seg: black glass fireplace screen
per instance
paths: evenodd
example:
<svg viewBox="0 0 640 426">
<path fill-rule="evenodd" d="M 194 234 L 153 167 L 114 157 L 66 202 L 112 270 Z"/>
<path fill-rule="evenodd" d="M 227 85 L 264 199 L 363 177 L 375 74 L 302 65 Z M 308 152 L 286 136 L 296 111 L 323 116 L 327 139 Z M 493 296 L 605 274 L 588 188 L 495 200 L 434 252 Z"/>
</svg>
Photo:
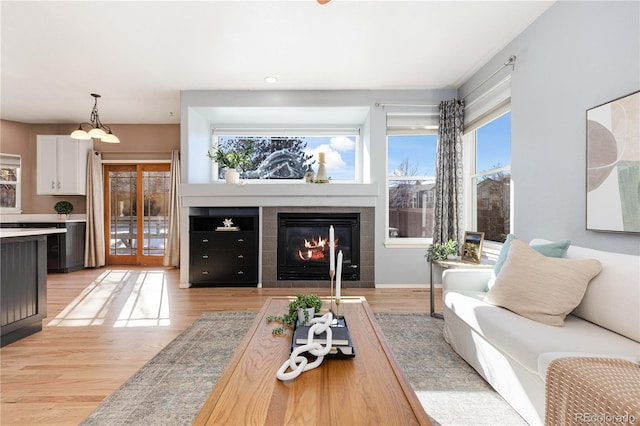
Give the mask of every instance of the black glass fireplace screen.
<svg viewBox="0 0 640 426">
<path fill-rule="evenodd" d="M 338 251 L 343 251 L 342 280 L 360 280 L 360 274 L 359 267 L 360 217 L 359 213 L 278 213 L 277 274 L 279 280 L 329 280 L 330 247 L 329 236 L 329 227 L 333 225 L 336 260 Z"/>
</svg>

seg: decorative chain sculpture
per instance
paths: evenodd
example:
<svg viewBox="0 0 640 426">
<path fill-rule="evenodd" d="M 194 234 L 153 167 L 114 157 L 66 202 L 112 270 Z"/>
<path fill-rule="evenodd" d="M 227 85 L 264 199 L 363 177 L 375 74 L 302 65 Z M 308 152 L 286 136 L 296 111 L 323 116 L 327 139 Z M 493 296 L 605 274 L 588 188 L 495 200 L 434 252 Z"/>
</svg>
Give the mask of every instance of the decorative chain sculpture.
<svg viewBox="0 0 640 426">
<path fill-rule="evenodd" d="M 330 352 L 332 345 L 332 330 L 330 326 L 333 320 L 333 314 L 329 312 L 321 317 L 312 319 L 308 322 L 312 324 L 309 330 L 307 338 L 307 343 L 295 348 L 292 352 L 289 359 L 285 361 L 276 374 L 278 379 L 282 381 L 296 378 L 303 372 L 316 368 L 323 362 L 324 356 Z M 318 335 L 326 331 L 326 343 L 324 347 L 319 343 L 314 341 L 314 335 Z M 317 357 L 316 360 L 310 363 L 306 357 L 300 354 L 308 352 L 312 355 Z M 290 367 L 291 371 L 286 372 Z"/>
</svg>

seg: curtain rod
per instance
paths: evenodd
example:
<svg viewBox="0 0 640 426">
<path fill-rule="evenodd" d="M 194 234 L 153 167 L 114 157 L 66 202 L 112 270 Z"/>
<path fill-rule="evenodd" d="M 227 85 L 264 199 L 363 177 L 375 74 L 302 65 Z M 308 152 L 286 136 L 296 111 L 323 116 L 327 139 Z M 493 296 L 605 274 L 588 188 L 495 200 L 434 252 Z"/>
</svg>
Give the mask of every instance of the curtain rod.
<svg viewBox="0 0 640 426">
<path fill-rule="evenodd" d="M 96 151 L 96 156 L 98 154 L 97 153 L 106 154 L 126 155 L 137 154 L 170 154 L 173 152 L 169 151 Z"/>
<path fill-rule="evenodd" d="M 383 107 L 387 106 L 396 107 L 437 107 L 440 105 L 436 104 L 402 104 L 386 103 L 382 103 L 378 102 L 374 104 L 377 107 Z"/>
<path fill-rule="evenodd" d="M 516 56 L 515 55 L 511 55 L 507 60 L 506 62 L 501 65 L 498 69 L 491 74 L 491 75 L 481 82 L 468 93 L 462 98 L 465 99 L 481 87 L 505 67 L 509 66 L 513 67 L 512 68 L 513 71 L 515 67 Z"/>
<path fill-rule="evenodd" d="M 511 55 L 504 64 L 503 64 L 494 72 L 488 77 L 471 90 L 468 94 L 462 98 L 465 99 L 481 87 L 488 81 L 504 68 L 508 66 L 512 66 L 512 71 L 515 67 L 516 55 Z M 439 104 L 402 104 L 384 103 L 378 102 L 374 104 L 377 107 L 383 107 L 387 106 L 398 107 L 439 107 Z"/>
</svg>

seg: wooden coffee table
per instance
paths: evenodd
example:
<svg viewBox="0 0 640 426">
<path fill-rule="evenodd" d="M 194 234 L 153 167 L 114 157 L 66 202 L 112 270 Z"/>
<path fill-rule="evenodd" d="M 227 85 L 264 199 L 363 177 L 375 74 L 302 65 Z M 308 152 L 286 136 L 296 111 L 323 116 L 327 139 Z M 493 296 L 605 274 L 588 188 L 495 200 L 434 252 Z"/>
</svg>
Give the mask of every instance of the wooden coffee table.
<svg viewBox="0 0 640 426">
<path fill-rule="evenodd" d="M 273 336 L 271 332 L 275 324 L 266 324 L 266 316 L 284 314 L 291 298 L 273 297 L 268 299 L 235 352 L 193 424 L 248 425 L 278 425 L 293 424 L 316 425 L 432 425 L 428 417 L 391 351 L 374 318 L 372 311 L 363 297 L 344 297 L 340 306 L 340 314 L 346 317 L 356 354 L 355 359 L 326 359 L 318 368 L 303 373 L 298 378 L 283 382 L 276 379 L 276 373 L 290 353 L 291 331 L 283 336 Z M 422 356 L 417 352 L 412 356 Z"/>
</svg>

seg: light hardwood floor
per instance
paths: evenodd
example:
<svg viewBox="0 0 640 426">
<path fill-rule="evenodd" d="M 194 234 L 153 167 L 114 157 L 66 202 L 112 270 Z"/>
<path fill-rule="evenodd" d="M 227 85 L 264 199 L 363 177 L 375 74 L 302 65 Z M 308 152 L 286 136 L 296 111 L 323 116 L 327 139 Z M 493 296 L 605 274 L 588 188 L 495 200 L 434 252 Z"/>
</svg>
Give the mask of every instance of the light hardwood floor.
<svg viewBox="0 0 640 426">
<path fill-rule="evenodd" d="M 179 274 L 175 269 L 127 267 L 113 267 L 87 270 L 66 274 L 48 274 L 48 313 L 42 331 L 0 349 L 1 370 L 0 425 L 24 425 L 47 424 L 74 425 L 78 423 L 159 351 L 193 322 L 201 313 L 209 311 L 258 311 L 268 296 L 293 295 L 297 292 L 313 292 L 322 296 L 330 294 L 328 289 L 178 288 Z M 343 289 L 343 295 L 364 295 L 375 312 L 429 312 L 429 291 L 420 289 Z M 441 311 L 439 290 L 436 294 L 436 310 Z"/>
</svg>

